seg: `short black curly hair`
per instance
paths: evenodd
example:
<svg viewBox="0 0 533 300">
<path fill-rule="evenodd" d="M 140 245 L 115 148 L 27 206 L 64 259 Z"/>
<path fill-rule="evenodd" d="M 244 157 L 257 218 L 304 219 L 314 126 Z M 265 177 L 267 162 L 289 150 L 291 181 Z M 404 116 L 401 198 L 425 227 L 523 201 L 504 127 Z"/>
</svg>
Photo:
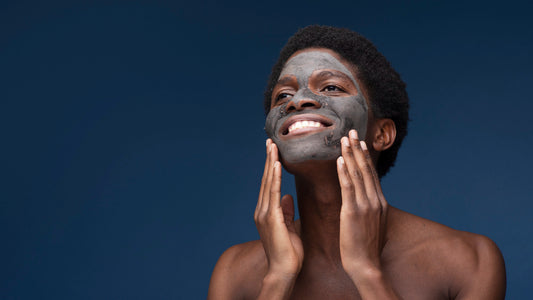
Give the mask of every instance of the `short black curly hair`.
<svg viewBox="0 0 533 300">
<path fill-rule="evenodd" d="M 264 95 L 264 107 L 267 115 L 270 110 L 272 90 L 276 84 L 283 67 L 290 56 L 297 51 L 308 48 L 325 48 L 333 50 L 346 60 L 355 66 L 357 76 L 367 91 L 371 108 L 377 118 L 388 118 L 394 121 L 396 128 L 396 140 L 390 148 L 380 153 L 376 168 L 380 178 L 384 176 L 394 164 L 401 144 L 407 133 L 409 102 L 405 84 L 401 79 L 399 74 L 395 71 L 387 60 L 376 48 L 371 42 L 359 34 L 348 29 L 316 25 L 311 25 L 297 31 L 288 41 L 281 51 L 280 55 L 271 72 Z"/>
</svg>

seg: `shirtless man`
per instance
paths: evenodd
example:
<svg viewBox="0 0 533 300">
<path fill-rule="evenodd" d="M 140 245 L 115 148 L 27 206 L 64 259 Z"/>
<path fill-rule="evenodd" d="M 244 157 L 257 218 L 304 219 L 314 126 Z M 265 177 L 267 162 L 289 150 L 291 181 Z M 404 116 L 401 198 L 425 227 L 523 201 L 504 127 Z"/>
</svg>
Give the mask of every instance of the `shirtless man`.
<svg viewBox="0 0 533 300">
<path fill-rule="evenodd" d="M 505 268 L 502 256 L 496 245 L 486 237 L 456 230 L 413 215 L 388 205 L 380 186 L 380 179 L 393 164 L 397 151 L 406 132 L 408 103 L 405 85 L 387 61 L 368 40 L 349 30 L 320 26 L 309 26 L 296 33 L 283 49 L 271 75 L 270 83 L 265 94 L 268 115 L 265 127 L 269 138 L 266 143 L 267 156 L 254 218 L 261 239 L 230 247 L 222 255 L 214 268 L 207 299 L 505 299 Z M 281 165 L 294 175 L 300 219 L 294 222 L 294 205 L 291 195 L 280 197 Z"/>
</svg>

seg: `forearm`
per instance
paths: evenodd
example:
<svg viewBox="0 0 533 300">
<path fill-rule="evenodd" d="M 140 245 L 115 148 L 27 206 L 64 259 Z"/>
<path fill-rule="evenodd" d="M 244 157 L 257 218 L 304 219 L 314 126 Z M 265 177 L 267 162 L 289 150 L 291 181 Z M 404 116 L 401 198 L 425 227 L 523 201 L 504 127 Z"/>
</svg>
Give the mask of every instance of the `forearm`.
<svg viewBox="0 0 533 300">
<path fill-rule="evenodd" d="M 402 298 L 394 291 L 391 283 L 386 277 L 382 271 L 376 268 L 367 267 L 353 272 L 348 272 L 348 274 L 356 286 L 362 299 L 368 300 L 371 299 L 386 299 L 397 300 Z"/>
<path fill-rule="evenodd" d="M 272 274 L 267 274 L 263 280 L 262 287 L 259 295 L 257 299 L 260 300 L 274 300 L 289 299 L 293 289 L 296 278 L 292 277 L 281 276 Z"/>
</svg>

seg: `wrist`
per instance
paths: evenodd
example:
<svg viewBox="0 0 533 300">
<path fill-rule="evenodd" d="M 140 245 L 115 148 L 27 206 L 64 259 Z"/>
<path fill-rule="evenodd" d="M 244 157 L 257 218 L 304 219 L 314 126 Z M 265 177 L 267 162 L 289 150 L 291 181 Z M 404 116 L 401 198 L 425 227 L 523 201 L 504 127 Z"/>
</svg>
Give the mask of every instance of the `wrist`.
<svg viewBox="0 0 533 300">
<path fill-rule="evenodd" d="M 359 283 L 366 284 L 372 282 L 379 282 L 383 280 L 383 273 L 381 269 L 377 266 L 369 264 L 361 264 L 359 265 L 353 266 L 350 270 L 346 270 L 349 276 L 355 284 Z"/>
<path fill-rule="evenodd" d="M 263 280 L 260 294 L 258 299 L 288 299 L 291 295 L 294 284 L 296 280 L 296 276 L 282 274 L 276 273 L 267 273 Z"/>
<path fill-rule="evenodd" d="M 280 285 L 293 283 L 296 280 L 297 274 L 292 273 L 288 273 L 276 272 L 268 271 L 263 280 L 263 284 L 272 285 Z"/>
</svg>

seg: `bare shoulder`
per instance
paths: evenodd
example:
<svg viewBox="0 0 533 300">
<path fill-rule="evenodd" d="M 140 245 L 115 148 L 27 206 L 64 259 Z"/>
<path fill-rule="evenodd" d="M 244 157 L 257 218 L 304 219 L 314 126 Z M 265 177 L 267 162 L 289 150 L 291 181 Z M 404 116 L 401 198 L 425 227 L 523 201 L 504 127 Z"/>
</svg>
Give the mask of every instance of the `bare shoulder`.
<svg viewBox="0 0 533 300">
<path fill-rule="evenodd" d="M 446 296 L 453 299 L 504 299 L 505 293 L 505 267 L 502 255 L 496 244 L 490 239 L 482 235 L 456 230 L 441 224 L 403 212 L 397 209 L 393 209 L 393 213 L 391 230 L 395 232 L 396 240 L 394 249 L 396 253 L 404 258 L 406 263 L 416 262 L 426 273 L 435 277 L 428 277 L 429 283 L 447 287 Z"/>
<path fill-rule="evenodd" d="M 235 245 L 227 249 L 220 257 L 214 269 L 211 279 L 208 294 L 208 299 L 245 299 L 256 293 L 260 290 L 262 280 L 267 269 L 267 264 L 266 257 L 261 242 L 258 240 Z"/>
</svg>

